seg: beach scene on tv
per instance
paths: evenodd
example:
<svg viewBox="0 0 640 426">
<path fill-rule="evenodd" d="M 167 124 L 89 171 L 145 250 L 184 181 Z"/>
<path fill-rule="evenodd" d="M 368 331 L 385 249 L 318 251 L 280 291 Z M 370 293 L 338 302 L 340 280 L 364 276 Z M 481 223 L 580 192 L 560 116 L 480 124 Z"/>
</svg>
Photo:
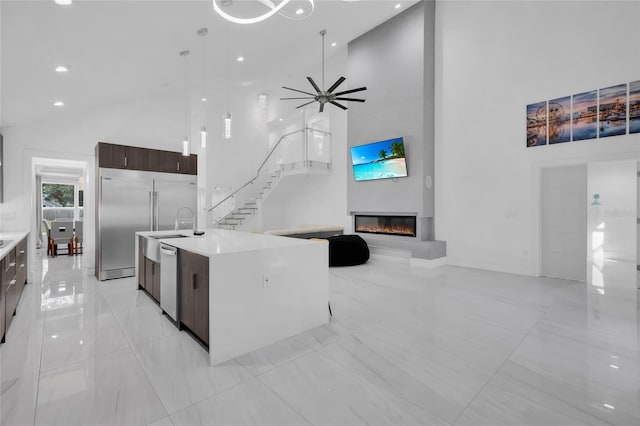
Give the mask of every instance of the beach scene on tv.
<svg viewBox="0 0 640 426">
<path fill-rule="evenodd" d="M 354 175 L 356 181 L 392 178 L 403 177 L 407 177 L 407 171 L 403 140 L 402 137 L 369 144 L 351 147 L 351 153 Z"/>
</svg>

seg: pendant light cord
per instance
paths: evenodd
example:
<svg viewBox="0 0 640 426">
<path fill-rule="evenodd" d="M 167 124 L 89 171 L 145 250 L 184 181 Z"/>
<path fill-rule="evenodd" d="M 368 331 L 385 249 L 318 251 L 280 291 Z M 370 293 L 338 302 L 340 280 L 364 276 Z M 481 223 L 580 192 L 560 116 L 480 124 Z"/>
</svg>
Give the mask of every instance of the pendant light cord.
<svg viewBox="0 0 640 426">
<path fill-rule="evenodd" d="M 189 50 L 185 50 L 180 52 L 180 56 L 184 57 L 184 92 L 185 114 L 185 132 L 186 130 L 185 138 L 189 139 L 189 108 L 188 85 L 188 77 L 187 58 L 189 54 Z"/>
<path fill-rule="evenodd" d="M 325 89 L 325 65 L 324 61 L 325 59 L 324 44 L 324 40 L 326 32 L 326 30 L 321 30 L 320 35 L 321 33 L 322 39 L 322 90 L 324 93 Z"/>
<path fill-rule="evenodd" d="M 205 39 L 206 31 L 202 36 L 202 99 L 206 99 L 206 87 L 205 68 Z"/>
<path fill-rule="evenodd" d="M 230 40 L 229 42 L 230 36 L 229 31 L 229 24 L 227 21 L 226 28 L 226 82 L 226 97 L 227 111 L 227 115 L 229 112 L 229 48 Z"/>
<path fill-rule="evenodd" d="M 188 93 L 188 78 L 187 59 L 187 55 L 185 55 L 184 79 L 185 97 L 184 96 L 185 105 L 185 118 L 186 140 L 189 140 L 189 113 L 188 108 L 189 110 Z"/>
</svg>

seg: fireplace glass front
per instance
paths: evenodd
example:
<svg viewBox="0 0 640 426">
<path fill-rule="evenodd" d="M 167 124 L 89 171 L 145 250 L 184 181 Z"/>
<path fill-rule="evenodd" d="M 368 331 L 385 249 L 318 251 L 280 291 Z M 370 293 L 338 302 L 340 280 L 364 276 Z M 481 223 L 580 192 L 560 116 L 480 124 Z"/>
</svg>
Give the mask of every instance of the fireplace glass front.
<svg viewBox="0 0 640 426">
<path fill-rule="evenodd" d="M 394 235 L 416 237 L 416 216 L 374 215 L 355 215 L 355 232 Z"/>
</svg>

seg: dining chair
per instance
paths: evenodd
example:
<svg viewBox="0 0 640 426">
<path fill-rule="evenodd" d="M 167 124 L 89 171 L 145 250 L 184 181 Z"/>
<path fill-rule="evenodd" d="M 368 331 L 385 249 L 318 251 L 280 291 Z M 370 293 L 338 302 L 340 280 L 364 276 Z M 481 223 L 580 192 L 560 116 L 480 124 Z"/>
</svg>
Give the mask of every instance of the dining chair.
<svg viewBox="0 0 640 426">
<path fill-rule="evenodd" d="M 82 254 L 83 232 L 83 220 L 79 220 L 74 222 L 74 232 L 75 230 L 73 241 L 73 248 L 74 254 Z"/>
<path fill-rule="evenodd" d="M 51 237 L 51 228 L 48 221 L 46 219 L 42 219 L 42 229 L 46 231 L 47 237 L 47 255 L 51 254 L 52 256 L 53 254 L 53 245 Z"/>
<path fill-rule="evenodd" d="M 56 220 L 52 224 L 50 232 L 53 247 L 52 252 L 55 257 L 58 253 L 58 244 L 66 244 L 69 256 L 71 253 L 72 241 L 73 235 L 73 231 L 72 226 L 73 222 L 61 222 Z"/>
</svg>

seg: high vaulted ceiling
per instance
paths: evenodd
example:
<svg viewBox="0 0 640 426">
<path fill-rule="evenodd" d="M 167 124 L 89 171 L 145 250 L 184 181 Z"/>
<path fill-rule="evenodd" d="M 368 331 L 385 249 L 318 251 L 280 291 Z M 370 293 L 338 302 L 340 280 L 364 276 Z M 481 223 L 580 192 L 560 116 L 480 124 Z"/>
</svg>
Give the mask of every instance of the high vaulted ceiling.
<svg viewBox="0 0 640 426">
<path fill-rule="evenodd" d="M 188 82 L 194 92 L 202 89 L 202 38 L 197 35 L 198 28 L 207 27 L 209 32 L 205 39 L 205 85 L 208 96 L 219 92 L 226 86 L 227 30 L 229 35 L 229 81 L 235 95 L 255 91 L 278 82 L 280 76 L 296 75 L 296 71 L 321 66 L 321 29 L 327 29 L 326 56 L 346 47 L 348 42 L 414 4 L 417 0 L 316 0 L 315 12 L 308 19 L 295 21 L 276 15 L 263 22 L 250 25 L 229 24 L 215 13 L 210 0 L 182 1 L 145 0 L 131 1 L 74 0 L 71 6 L 57 6 L 53 1 L 1 0 L 1 78 L 2 126 L 17 126 L 54 117 L 59 111 L 53 105 L 54 101 L 63 100 L 67 111 L 78 111 L 112 105 L 147 97 L 173 93 L 184 88 L 184 63 L 178 52 L 190 49 Z M 70 70 L 62 75 L 53 71 L 57 65 L 66 65 Z M 237 56 L 244 56 L 244 62 L 236 62 Z"/>
</svg>

